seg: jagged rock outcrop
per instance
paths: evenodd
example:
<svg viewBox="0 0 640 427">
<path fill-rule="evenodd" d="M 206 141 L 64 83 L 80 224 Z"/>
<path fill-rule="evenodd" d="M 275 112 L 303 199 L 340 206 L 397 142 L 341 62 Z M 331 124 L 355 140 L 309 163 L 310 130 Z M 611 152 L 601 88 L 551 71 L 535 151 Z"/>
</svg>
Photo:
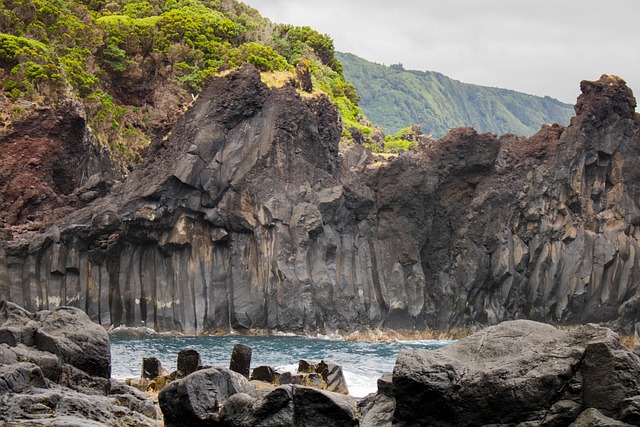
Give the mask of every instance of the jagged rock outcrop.
<svg viewBox="0 0 640 427">
<path fill-rule="evenodd" d="M 155 406 L 144 394 L 110 378 L 110 353 L 108 336 L 104 328 L 92 322 L 83 311 L 72 307 L 63 307 L 50 311 L 30 312 L 10 302 L 0 301 L 0 424 L 12 426 L 130 426 L 148 427 L 160 425 Z"/>
<path fill-rule="evenodd" d="M 609 329 L 588 324 L 570 331 L 558 330 L 552 326 L 524 320 L 516 320 L 491 327 L 443 348 L 431 351 L 415 350 L 402 350 L 396 362 L 391 381 L 382 384 L 377 394 L 369 396 L 359 403 L 363 416 L 360 426 L 409 426 L 546 425 L 550 426 L 571 425 L 637 425 L 638 419 L 637 401 L 640 391 L 640 357 L 627 348 L 620 345 L 617 336 Z"/>
<path fill-rule="evenodd" d="M 630 331 L 638 313 L 640 190 L 640 123 L 632 93 L 621 79 L 604 75 L 598 82 L 583 82 L 575 117 L 567 128 L 551 124 L 529 139 L 476 133 L 472 128 L 454 129 L 446 136 L 386 162 L 377 162 L 363 146 L 338 147 L 341 129 L 337 110 L 326 97 L 300 97 L 292 86 L 269 90 L 255 70 L 249 67 L 213 79 L 166 139 L 153 144 L 144 162 L 107 196 L 57 222 L 44 233 L 16 234 L 0 247 L 0 296 L 33 309 L 69 305 L 80 307 L 102 325 L 136 325 L 142 322 L 159 330 L 178 330 L 193 333 L 261 328 L 308 332 L 365 327 L 416 328 L 484 325 L 517 318 L 563 323 L 601 322 L 620 318 L 619 327 Z"/>
</svg>

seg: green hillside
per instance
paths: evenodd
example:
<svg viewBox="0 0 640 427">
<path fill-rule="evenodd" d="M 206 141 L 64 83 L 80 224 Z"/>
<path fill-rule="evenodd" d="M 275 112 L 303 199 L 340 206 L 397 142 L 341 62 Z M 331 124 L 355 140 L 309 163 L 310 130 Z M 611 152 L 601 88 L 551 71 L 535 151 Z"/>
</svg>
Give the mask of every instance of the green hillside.
<svg viewBox="0 0 640 427">
<path fill-rule="evenodd" d="M 400 65 L 385 66 L 367 61 L 352 54 L 337 52 L 336 56 L 343 66 L 343 73 L 346 79 L 355 86 L 360 97 L 360 106 L 368 118 L 388 133 L 394 133 L 410 124 L 419 124 L 425 134 L 441 137 L 454 127 L 471 126 L 482 132 L 491 132 L 499 135 L 510 132 L 528 136 L 538 131 L 543 123 L 557 123 L 566 125 L 574 114 L 572 106 L 548 97 L 539 97 L 510 90 L 467 84 L 454 80 L 436 72 L 408 71 Z"/>
</svg>

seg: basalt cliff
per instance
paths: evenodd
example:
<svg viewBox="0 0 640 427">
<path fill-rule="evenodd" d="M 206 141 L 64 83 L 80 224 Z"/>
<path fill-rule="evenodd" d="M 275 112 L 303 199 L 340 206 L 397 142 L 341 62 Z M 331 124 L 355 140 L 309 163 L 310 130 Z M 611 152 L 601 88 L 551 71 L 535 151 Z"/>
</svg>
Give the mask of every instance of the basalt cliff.
<svg viewBox="0 0 640 427">
<path fill-rule="evenodd" d="M 570 126 L 547 125 L 529 139 L 508 135 L 479 134 L 470 128 L 455 129 L 440 140 L 424 138 L 417 148 L 391 159 L 379 158 L 359 144 L 340 147 L 341 124 L 337 108 L 324 96 L 300 96 L 292 85 L 269 90 L 255 69 L 249 67 L 213 78 L 168 136 L 152 145 L 143 162 L 105 195 L 92 188 L 108 180 L 106 173 L 76 182 L 68 194 L 84 194 L 86 204 L 39 231 L 6 227 L 0 249 L 0 299 L 13 301 L 32 311 L 67 305 L 82 308 L 93 320 L 104 325 L 140 325 L 189 333 L 258 329 L 304 332 L 352 331 L 364 327 L 439 329 L 485 325 L 521 318 L 564 324 L 614 321 L 619 330 L 631 332 L 638 313 L 640 272 L 640 115 L 635 113 L 636 100 L 622 79 L 611 76 L 583 83 Z M 4 138 L 2 152 L 9 153 L 11 141 Z"/>
</svg>

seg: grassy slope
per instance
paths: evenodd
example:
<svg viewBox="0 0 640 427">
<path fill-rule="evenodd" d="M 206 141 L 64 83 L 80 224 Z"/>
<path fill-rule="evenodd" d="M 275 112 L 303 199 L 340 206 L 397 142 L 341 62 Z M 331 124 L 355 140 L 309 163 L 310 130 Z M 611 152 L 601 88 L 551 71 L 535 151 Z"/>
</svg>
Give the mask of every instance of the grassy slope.
<svg viewBox="0 0 640 427">
<path fill-rule="evenodd" d="M 360 99 L 360 106 L 366 115 L 388 133 L 395 133 L 408 124 L 419 124 L 425 134 L 441 137 L 454 127 L 473 126 L 477 131 L 499 134 L 510 132 L 528 136 L 538 131 L 543 123 L 554 123 L 567 124 L 574 113 L 572 106 L 548 97 L 543 98 L 504 89 L 486 87 L 459 82 L 436 72 L 407 71 L 373 63 L 351 54 L 337 53 L 337 57 L 343 65 L 345 78 L 356 86 Z"/>
</svg>

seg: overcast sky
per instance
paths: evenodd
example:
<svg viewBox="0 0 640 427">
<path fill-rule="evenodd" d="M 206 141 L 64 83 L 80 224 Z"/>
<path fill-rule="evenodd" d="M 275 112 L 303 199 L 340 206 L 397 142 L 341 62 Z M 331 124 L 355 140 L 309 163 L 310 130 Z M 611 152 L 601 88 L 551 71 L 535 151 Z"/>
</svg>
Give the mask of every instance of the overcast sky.
<svg viewBox="0 0 640 427">
<path fill-rule="evenodd" d="M 541 96 L 546 95 L 573 104 L 580 92 L 580 80 L 596 80 L 604 73 L 617 75 L 625 79 L 636 95 L 640 93 L 640 0 L 354 0 L 241 0 L 274 22 L 309 26 L 333 38 L 336 50 L 353 53 L 368 60 L 386 65 L 402 63 L 406 69 L 437 71 L 463 82 L 511 89 Z"/>
</svg>

